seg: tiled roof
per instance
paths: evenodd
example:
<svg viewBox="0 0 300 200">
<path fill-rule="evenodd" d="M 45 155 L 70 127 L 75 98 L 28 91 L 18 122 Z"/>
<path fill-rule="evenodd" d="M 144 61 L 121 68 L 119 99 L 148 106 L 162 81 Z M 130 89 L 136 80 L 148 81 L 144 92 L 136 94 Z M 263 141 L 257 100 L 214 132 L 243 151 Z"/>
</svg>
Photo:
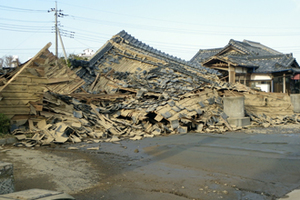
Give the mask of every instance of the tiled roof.
<svg viewBox="0 0 300 200">
<path fill-rule="evenodd" d="M 140 41 L 126 32 L 126 31 L 123 30 L 113 37 L 114 42 L 121 42 L 121 40 L 124 40 L 126 44 L 128 44 L 134 50 L 152 56 L 156 58 L 162 59 L 169 62 L 174 62 L 176 63 L 185 65 L 193 68 L 206 70 L 210 73 L 214 74 L 218 74 L 218 72 L 219 71 L 204 67 L 199 63 L 196 63 L 188 61 L 186 61 L 180 58 L 173 56 L 161 51 L 154 48 Z"/>
<path fill-rule="evenodd" d="M 257 73 L 265 73 L 270 72 L 268 73 L 277 72 L 291 70 L 296 71 L 300 70 L 299 66 L 292 66 L 293 62 L 296 62 L 294 58 L 289 54 L 281 54 L 281 55 L 265 57 L 249 59 L 252 62 L 260 66 L 259 67 L 259 68 L 254 71 Z"/>
<path fill-rule="evenodd" d="M 215 48 L 213 49 L 200 49 L 197 53 L 191 60 L 191 62 L 195 62 L 200 64 L 200 63 L 209 58 L 212 56 L 213 56 L 220 52 L 223 48 Z"/>
<path fill-rule="evenodd" d="M 124 39 L 124 40 L 129 43 L 127 44 L 133 47 L 152 54 L 152 56 L 160 58 L 164 58 L 172 60 L 183 64 L 187 64 L 187 61 L 160 51 L 160 50 L 155 49 L 152 47 L 140 41 L 123 30 L 116 35 L 115 37 L 117 41 L 118 38 L 116 36 L 120 36 L 119 37 Z"/>
<path fill-rule="evenodd" d="M 72 69 L 75 70 L 78 76 L 85 80 L 86 84 L 82 88 L 89 91 L 93 91 L 94 84 L 102 84 L 96 80 L 100 77 L 97 75 L 104 73 L 104 74 L 111 70 L 115 72 L 130 73 L 135 73 L 141 69 L 145 73 L 153 68 L 169 68 L 183 76 L 191 77 L 197 81 L 201 81 L 207 83 L 215 82 L 219 78 L 216 76 L 221 74 L 216 70 L 204 67 L 202 65 L 190 62 L 173 56 L 160 51 L 140 41 L 124 31 L 121 31 L 109 40 L 91 57 L 89 61 L 78 61 L 76 60 L 72 62 Z"/>
<path fill-rule="evenodd" d="M 253 42 L 251 41 L 245 40 L 242 42 L 231 39 L 228 44 L 228 45 L 225 46 L 222 51 L 219 52 L 218 55 L 221 55 L 226 52 L 227 48 L 231 46 L 236 48 L 243 52 L 247 55 L 258 56 L 265 56 L 270 55 L 283 54 L 281 53 L 263 45 L 257 42 Z"/>
<path fill-rule="evenodd" d="M 245 40 L 242 42 L 231 39 L 227 45 L 218 52 L 214 49 L 208 50 L 201 50 L 195 55 L 191 61 L 196 62 L 202 61 L 202 63 L 206 63 L 213 59 L 218 60 L 227 60 L 233 63 L 237 66 L 246 67 L 254 67 L 256 73 L 270 73 L 283 71 L 292 70 L 296 72 L 300 71 L 299 66 L 292 54 L 284 54 L 277 51 L 259 43 L 247 40 Z M 202 58 L 208 56 L 207 52 L 216 53 L 210 57 L 210 59 L 203 60 Z M 238 53 L 233 54 L 228 50 L 235 49 Z"/>
</svg>

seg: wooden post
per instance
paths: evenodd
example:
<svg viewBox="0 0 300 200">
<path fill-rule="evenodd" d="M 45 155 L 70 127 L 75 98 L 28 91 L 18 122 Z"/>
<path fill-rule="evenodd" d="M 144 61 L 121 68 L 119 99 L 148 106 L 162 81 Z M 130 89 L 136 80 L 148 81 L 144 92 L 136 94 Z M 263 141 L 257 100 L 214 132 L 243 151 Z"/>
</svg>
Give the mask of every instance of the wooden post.
<svg viewBox="0 0 300 200">
<path fill-rule="evenodd" d="M 229 83 L 235 83 L 235 68 L 233 67 L 228 63 L 228 69 L 229 79 Z"/>
<path fill-rule="evenodd" d="M 285 74 L 284 72 L 283 77 L 283 93 L 286 93 L 286 81 L 285 78 L 286 80 Z"/>
<path fill-rule="evenodd" d="M 274 80 L 272 78 L 271 83 L 271 92 L 274 92 Z"/>
</svg>

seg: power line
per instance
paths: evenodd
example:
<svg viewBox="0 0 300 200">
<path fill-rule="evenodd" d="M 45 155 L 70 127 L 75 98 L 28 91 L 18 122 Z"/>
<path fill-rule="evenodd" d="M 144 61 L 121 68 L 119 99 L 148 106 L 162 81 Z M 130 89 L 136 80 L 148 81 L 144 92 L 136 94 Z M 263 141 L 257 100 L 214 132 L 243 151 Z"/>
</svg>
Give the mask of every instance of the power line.
<svg viewBox="0 0 300 200">
<path fill-rule="evenodd" d="M 14 21 L 18 22 L 22 22 L 23 24 L 23 22 L 34 23 L 54 23 L 51 21 L 37 21 L 23 20 L 18 19 L 4 18 L 0 18 L 0 20 Z"/>
<path fill-rule="evenodd" d="M 45 29 L 46 26 L 32 26 L 20 25 L 12 24 L 0 23 L 0 26 L 11 28 L 27 29 L 35 29 L 39 30 L 41 29 Z"/>
<path fill-rule="evenodd" d="M 40 10 L 28 9 L 13 7 L 0 5 L 0 9 L 10 11 L 26 12 L 48 12 L 45 10 Z"/>
<path fill-rule="evenodd" d="M 160 22 L 165 22 L 177 24 L 187 25 L 211 27 L 214 27 L 219 29 L 220 27 L 225 28 L 229 28 L 246 29 L 244 28 L 251 29 L 268 29 L 273 30 L 278 29 L 276 30 L 284 29 L 300 29 L 300 27 L 297 27 L 293 26 L 292 28 L 290 27 L 276 27 L 256 26 L 257 27 L 249 26 L 233 26 L 218 24 L 219 25 L 209 24 L 203 24 L 188 22 L 184 21 L 180 21 L 166 20 L 162 19 L 152 18 L 141 16 L 126 14 L 117 12 L 113 12 L 105 10 L 98 9 L 93 7 L 86 7 L 81 5 L 77 5 L 65 3 L 60 3 L 63 4 L 71 6 L 78 8 L 92 10 L 121 16 L 125 16 L 137 19 L 145 19 Z"/>
<path fill-rule="evenodd" d="M 196 29 L 192 30 L 192 29 L 177 28 L 167 27 L 157 26 L 145 25 L 128 23 L 118 22 L 103 20 L 94 19 L 72 15 L 69 15 L 75 20 L 83 21 L 91 23 L 97 22 L 98 24 L 100 23 L 104 25 L 120 27 L 125 27 L 123 26 L 139 29 L 147 30 L 151 31 L 166 32 L 175 33 L 173 32 L 179 33 L 199 35 L 206 35 L 227 36 L 225 35 L 232 36 L 242 35 L 245 36 L 280 36 L 284 35 L 285 36 L 292 36 L 299 35 L 300 33 L 300 29 L 287 33 L 286 30 L 283 32 L 275 32 L 274 30 L 270 32 L 267 32 L 263 30 L 252 30 L 251 32 L 248 30 L 244 30 L 244 32 L 240 32 L 241 28 L 237 29 L 240 31 L 224 30 L 221 33 L 217 27 L 216 26 L 217 30 L 207 30 L 206 28 L 200 29 Z M 281 29 L 277 29 L 281 31 L 283 30 Z"/>
</svg>

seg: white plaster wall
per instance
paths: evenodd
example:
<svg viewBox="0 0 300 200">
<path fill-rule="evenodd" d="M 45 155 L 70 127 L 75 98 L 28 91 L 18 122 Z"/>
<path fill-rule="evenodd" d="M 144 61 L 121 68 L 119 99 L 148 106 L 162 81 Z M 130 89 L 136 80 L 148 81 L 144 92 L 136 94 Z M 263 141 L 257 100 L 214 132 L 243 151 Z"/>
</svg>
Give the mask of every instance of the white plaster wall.
<svg viewBox="0 0 300 200">
<path fill-rule="evenodd" d="M 251 80 L 272 80 L 271 76 L 268 74 L 251 74 Z"/>
</svg>

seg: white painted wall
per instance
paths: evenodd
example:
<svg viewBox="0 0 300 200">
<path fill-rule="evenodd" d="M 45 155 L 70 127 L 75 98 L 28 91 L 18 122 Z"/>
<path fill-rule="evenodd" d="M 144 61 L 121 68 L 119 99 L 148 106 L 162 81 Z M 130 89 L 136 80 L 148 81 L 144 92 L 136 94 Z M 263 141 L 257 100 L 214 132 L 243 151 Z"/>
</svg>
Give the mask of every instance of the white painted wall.
<svg viewBox="0 0 300 200">
<path fill-rule="evenodd" d="M 96 53 L 91 49 L 86 49 L 82 51 L 85 53 L 76 54 L 79 56 L 82 57 L 90 57 L 94 54 Z"/>
<path fill-rule="evenodd" d="M 255 86 L 261 88 L 262 91 L 266 92 L 270 92 L 270 84 L 258 84 Z"/>
<path fill-rule="evenodd" d="M 272 80 L 272 79 L 270 75 L 271 74 L 251 74 L 251 80 Z"/>
</svg>

